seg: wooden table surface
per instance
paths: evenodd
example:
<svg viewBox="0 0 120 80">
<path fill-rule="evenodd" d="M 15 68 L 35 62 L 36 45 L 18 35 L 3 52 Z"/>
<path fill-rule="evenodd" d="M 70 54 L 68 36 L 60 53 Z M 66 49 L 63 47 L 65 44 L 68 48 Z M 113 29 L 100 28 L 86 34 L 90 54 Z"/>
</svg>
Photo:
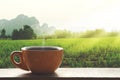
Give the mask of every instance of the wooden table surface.
<svg viewBox="0 0 120 80">
<path fill-rule="evenodd" d="M 120 80 L 120 68 L 59 68 L 54 72 L 56 73 L 50 74 L 33 74 L 29 71 L 25 71 L 17 68 L 11 68 L 3 69 L 4 68 L 0 69 L 0 80 Z"/>
</svg>

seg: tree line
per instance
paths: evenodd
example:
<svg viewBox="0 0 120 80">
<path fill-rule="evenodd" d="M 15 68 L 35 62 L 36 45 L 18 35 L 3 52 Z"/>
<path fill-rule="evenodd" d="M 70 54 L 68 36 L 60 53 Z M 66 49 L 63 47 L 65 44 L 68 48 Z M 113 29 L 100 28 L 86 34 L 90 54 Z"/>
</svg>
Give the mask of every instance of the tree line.
<svg viewBox="0 0 120 80">
<path fill-rule="evenodd" d="M 73 32 L 66 30 L 56 30 L 53 34 L 49 34 L 45 35 L 44 34 L 38 35 L 36 35 L 33 29 L 28 25 L 24 25 L 22 29 L 21 27 L 18 31 L 18 29 L 14 29 L 11 36 L 7 35 L 6 34 L 6 30 L 4 29 L 3 28 L 0 32 L 0 39 L 7 39 L 8 38 L 13 40 L 28 39 L 32 39 L 41 38 L 39 39 L 43 38 L 43 35 L 45 39 L 49 39 L 62 38 L 85 38 L 100 37 L 114 37 L 118 36 L 116 37 L 120 36 L 120 32 L 115 32 L 117 31 L 111 32 L 107 32 L 102 29 L 90 30 L 88 30 L 84 32 Z"/>
<path fill-rule="evenodd" d="M 0 38 L 2 39 L 11 38 L 13 40 L 26 39 L 35 39 L 37 37 L 32 28 L 28 25 L 24 25 L 22 29 L 21 27 L 18 31 L 18 29 L 14 29 L 11 36 L 6 35 L 6 30 L 4 29 L 1 30 Z"/>
<path fill-rule="evenodd" d="M 55 34 L 47 35 L 45 35 L 44 38 L 48 39 L 52 38 L 50 39 L 54 38 L 52 39 L 59 38 L 90 38 L 103 37 L 120 37 L 120 32 L 115 31 L 107 32 L 103 29 L 98 29 L 94 30 L 87 30 L 83 32 L 73 32 L 66 30 L 57 30 L 53 33 Z M 40 35 L 39 38 L 42 38 Z"/>
</svg>

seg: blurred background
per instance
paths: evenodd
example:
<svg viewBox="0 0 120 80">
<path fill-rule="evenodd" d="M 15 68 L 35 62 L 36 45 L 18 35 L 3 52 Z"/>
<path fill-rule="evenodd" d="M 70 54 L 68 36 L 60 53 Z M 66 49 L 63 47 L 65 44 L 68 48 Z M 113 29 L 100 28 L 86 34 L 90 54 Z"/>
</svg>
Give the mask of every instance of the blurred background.
<svg viewBox="0 0 120 80">
<path fill-rule="evenodd" d="M 63 61 L 61 65 L 61 67 L 120 67 L 120 14 L 120 4 L 119 6 L 120 2 L 119 0 L 43 0 L 18 0 L 11 0 L 13 1 L 7 0 L 0 0 L 0 68 L 5 68 L 14 67 L 11 62 L 10 59 L 10 55 L 12 51 L 21 50 L 21 47 L 28 46 L 59 46 L 64 48 L 64 54 Z M 19 59 L 17 56 L 16 59 L 19 63 Z"/>
</svg>

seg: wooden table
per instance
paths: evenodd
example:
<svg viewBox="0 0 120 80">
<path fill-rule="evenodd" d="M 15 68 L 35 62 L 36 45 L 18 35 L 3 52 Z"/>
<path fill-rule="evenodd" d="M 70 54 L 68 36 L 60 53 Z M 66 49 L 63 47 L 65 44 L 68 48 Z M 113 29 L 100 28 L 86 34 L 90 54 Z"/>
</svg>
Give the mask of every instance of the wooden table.
<svg viewBox="0 0 120 80">
<path fill-rule="evenodd" d="M 17 68 L 8 68 L 6 69 L 0 69 L 0 80 L 120 80 L 120 68 L 59 68 L 54 72 L 56 73 L 50 74 L 33 74 L 29 71 L 25 71 Z"/>
</svg>

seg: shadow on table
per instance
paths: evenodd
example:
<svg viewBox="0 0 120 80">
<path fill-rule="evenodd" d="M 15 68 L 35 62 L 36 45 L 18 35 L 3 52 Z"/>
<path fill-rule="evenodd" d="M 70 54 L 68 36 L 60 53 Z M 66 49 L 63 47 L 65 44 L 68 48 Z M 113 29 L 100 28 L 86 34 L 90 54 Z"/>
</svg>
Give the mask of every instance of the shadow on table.
<svg viewBox="0 0 120 80">
<path fill-rule="evenodd" d="M 56 72 L 47 74 L 34 74 L 30 72 L 28 73 L 26 73 L 18 75 L 18 77 L 58 77 L 58 74 Z"/>
</svg>

